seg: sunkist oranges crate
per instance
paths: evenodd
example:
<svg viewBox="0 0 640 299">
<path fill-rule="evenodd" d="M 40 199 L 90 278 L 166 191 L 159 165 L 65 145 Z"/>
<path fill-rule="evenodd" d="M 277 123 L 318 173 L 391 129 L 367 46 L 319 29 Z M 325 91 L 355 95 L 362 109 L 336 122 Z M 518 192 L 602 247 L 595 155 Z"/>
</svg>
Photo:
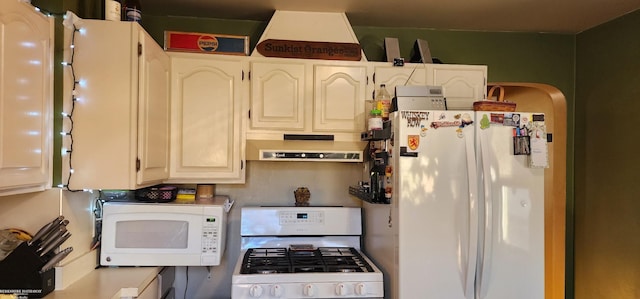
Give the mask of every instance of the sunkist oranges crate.
<svg viewBox="0 0 640 299">
<path fill-rule="evenodd" d="M 473 107 L 474 111 L 497 111 L 514 112 L 516 109 L 516 103 L 510 102 L 504 100 L 504 87 L 497 85 L 491 87 L 489 91 L 487 96 L 487 100 L 473 102 Z M 498 94 L 496 100 L 492 100 L 493 94 L 498 89 Z"/>
<path fill-rule="evenodd" d="M 249 37 L 247 36 L 189 32 L 165 31 L 164 48 L 167 51 L 191 52 L 202 53 L 237 55 L 249 56 Z"/>
</svg>

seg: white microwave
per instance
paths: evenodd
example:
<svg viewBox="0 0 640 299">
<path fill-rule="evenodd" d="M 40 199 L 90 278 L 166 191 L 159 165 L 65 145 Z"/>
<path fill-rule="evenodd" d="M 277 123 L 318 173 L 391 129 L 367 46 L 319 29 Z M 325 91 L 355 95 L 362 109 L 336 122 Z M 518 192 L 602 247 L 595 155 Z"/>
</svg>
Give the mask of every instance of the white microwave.
<svg viewBox="0 0 640 299">
<path fill-rule="evenodd" d="M 147 203 L 125 202 L 106 202 L 103 206 L 100 263 L 104 266 L 214 266 L 219 265 L 225 249 L 227 214 L 233 203 L 226 196 L 217 196 L 209 203 L 204 204 L 182 203 Z"/>
</svg>

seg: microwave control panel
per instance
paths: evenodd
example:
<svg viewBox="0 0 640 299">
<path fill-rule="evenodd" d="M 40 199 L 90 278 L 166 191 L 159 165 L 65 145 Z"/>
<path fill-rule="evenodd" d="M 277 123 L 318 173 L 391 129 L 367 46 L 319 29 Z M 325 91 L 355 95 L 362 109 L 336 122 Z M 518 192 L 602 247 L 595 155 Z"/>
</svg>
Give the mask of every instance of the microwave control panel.
<svg viewBox="0 0 640 299">
<path fill-rule="evenodd" d="M 214 254 L 218 251 L 219 229 L 219 221 L 216 217 L 212 216 L 203 216 L 202 243 L 202 254 Z"/>
</svg>

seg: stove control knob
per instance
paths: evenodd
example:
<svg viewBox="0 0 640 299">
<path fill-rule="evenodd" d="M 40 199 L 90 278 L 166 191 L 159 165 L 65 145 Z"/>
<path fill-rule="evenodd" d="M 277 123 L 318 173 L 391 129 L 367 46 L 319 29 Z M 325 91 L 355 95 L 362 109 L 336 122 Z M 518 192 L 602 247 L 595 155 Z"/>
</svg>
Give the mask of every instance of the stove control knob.
<svg viewBox="0 0 640 299">
<path fill-rule="evenodd" d="M 274 297 L 278 298 L 282 296 L 284 292 L 282 286 L 276 284 L 271 287 L 270 294 L 273 298 Z"/>
<path fill-rule="evenodd" d="M 344 296 L 348 294 L 347 287 L 344 283 L 338 283 L 335 288 L 335 291 L 336 295 L 340 296 Z"/>
<path fill-rule="evenodd" d="M 252 285 L 249 290 L 251 297 L 257 298 L 261 296 L 262 296 L 263 290 L 263 288 L 259 285 Z"/>
<path fill-rule="evenodd" d="M 361 283 L 358 283 L 355 287 L 355 291 L 356 295 L 366 295 L 366 289 L 365 284 Z"/>
<path fill-rule="evenodd" d="M 315 287 L 311 284 L 305 284 L 303 288 L 303 294 L 308 297 L 311 297 L 315 295 Z"/>
</svg>

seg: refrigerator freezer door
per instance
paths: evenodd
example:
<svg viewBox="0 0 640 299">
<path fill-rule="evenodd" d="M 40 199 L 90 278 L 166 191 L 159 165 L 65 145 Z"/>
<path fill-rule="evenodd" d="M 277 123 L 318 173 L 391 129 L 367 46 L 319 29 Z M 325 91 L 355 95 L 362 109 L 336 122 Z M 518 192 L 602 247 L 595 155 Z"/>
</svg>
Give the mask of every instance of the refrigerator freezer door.
<svg viewBox="0 0 640 299">
<path fill-rule="evenodd" d="M 479 153 L 479 171 L 483 180 L 479 199 L 482 225 L 485 229 L 480 232 L 481 245 L 477 283 L 477 299 L 519 298 L 524 299 L 544 299 L 544 169 L 528 168 L 527 155 L 513 155 L 513 138 L 514 126 L 491 123 L 488 128 L 482 129 L 477 125 L 477 149 Z M 481 119 L 484 113 L 478 113 L 475 119 Z"/>
<path fill-rule="evenodd" d="M 397 292 L 394 291 L 393 298 L 428 298 L 473 299 L 474 293 L 473 287 L 477 252 L 477 214 L 474 139 L 473 125 L 460 125 L 460 112 L 442 111 L 430 111 L 426 114 L 412 114 L 399 111 L 395 118 L 394 133 L 394 196 L 392 200 L 393 207 L 397 209 L 398 241 Z M 398 147 L 413 144 L 415 148 L 413 156 L 400 154 Z"/>
</svg>

